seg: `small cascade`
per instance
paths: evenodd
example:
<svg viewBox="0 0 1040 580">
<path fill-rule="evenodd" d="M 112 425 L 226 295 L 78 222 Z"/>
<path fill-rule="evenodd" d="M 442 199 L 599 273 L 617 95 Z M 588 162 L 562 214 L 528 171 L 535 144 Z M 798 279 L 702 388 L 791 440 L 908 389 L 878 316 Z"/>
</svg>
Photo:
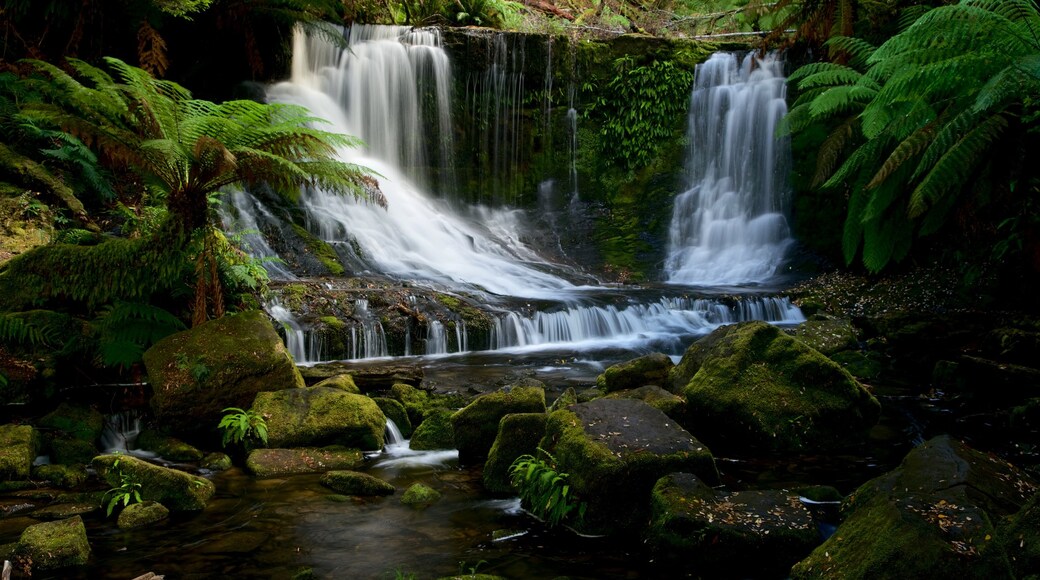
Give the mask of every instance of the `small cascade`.
<svg viewBox="0 0 1040 580">
<path fill-rule="evenodd" d="M 782 63 L 774 54 L 761 59 L 751 52 L 740 63 L 734 54 L 716 53 L 706 62 L 697 66 L 689 113 L 689 136 L 690 150 L 687 165 L 690 176 L 690 189 L 676 197 L 669 235 L 669 254 L 665 265 L 669 283 L 699 285 L 729 285 L 764 282 L 776 274 L 792 241 L 784 213 L 789 193 L 787 182 L 790 152 L 789 141 L 775 137 L 776 125 L 787 111 Z"/>
<path fill-rule="evenodd" d="M 259 221 L 275 224 L 281 223 L 256 197 L 245 191 L 236 189 L 228 195 L 220 206 L 220 218 L 224 232 L 240 238 L 239 245 L 252 257 L 259 260 L 271 279 L 276 280 L 296 280 L 297 278 L 286 266 L 261 233 Z"/>
<path fill-rule="evenodd" d="M 468 337 L 465 321 L 461 319 L 454 321 L 457 352 L 469 352 Z"/>
<path fill-rule="evenodd" d="M 154 453 L 143 451 L 137 448 L 137 439 L 142 430 L 142 422 L 140 413 L 135 410 L 129 410 L 105 416 L 104 427 L 100 439 L 100 448 L 103 453 L 126 453 L 141 457 L 156 457 Z"/>
<path fill-rule="evenodd" d="M 321 337 L 312 331 L 304 329 L 291 312 L 277 301 L 273 301 L 267 305 L 266 309 L 271 316 L 282 325 L 284 330 L 286 347 L 296 363 L 303 365 L 321 362 L 322 344 Z"/>
<path fill-rule="evenodd" d="M 394 421 L 388 418 L 386 419 L 385 440 L 385 447 L 396 446 L 400 446 L 407 443 L 398 427 Z"/>
<path fill-rule="evenodd" d="M 384 328 L 378 318 L 370 313 L 368 301 L 364 299 L 355 300 L 355 314 L 360 320 L 360 324 L 351 328 L 350 358 L 355 359 L 384 357 L 389 356 Z"/>
<path fill-rule="evenodd" d="M 426 343 L 426 355 L 447 354 L 447 336 L 444 326 L 440 321 L 434 320 L 430 320 L 428 324 L 428 329 Z"/>
</svg>

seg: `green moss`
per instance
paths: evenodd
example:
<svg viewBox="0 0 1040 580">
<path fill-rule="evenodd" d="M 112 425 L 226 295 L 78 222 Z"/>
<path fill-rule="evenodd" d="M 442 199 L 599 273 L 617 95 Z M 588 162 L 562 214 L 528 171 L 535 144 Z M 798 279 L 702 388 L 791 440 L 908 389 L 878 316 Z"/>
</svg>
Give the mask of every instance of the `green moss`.
<svg viewBox="0 0 1040 580">
<path fill-rule="evenodd" d="M 375 402 L 369 397 L 344 391 L 339 389 L 318 386 L 259 393 L 250 410 L 266 418 L 268 429 L 268 445 L 272 447 L 316 446 L 336 444 L 368 450 L 382 449 L 385 430 L 385 417 Z"/>
<path fill-rule="evenodd" d="M 467 463 L 484 462 L 499 430 L 499 421 L 508 414 L 517 413 L 545 413 L 545 393 L 542 387 L 513 386 L 479 396 L 468 405 L 454 414 L 451 419 L 456 445 L 460 454 L 460 462 Z"/>
<path fill-rule="evenodd" d="M 395 399 L 379 397 L 372 398 L 380 408 L 385 416 L 394 422 L 403 437 L 407 438 L 411 436 L 413 428 L 407 412 L 405 408 L 400 402 Z"/>
<path fill-rule="evenodd" d="M 15 480 L 27 480 L 30 475 L 32 465 L 37 455 L 39 444 L 39 434 L 32 426 L 7 424 L 0 426 L 0 481 Z"/>
<path fill-rule="evenodd" d="M 36 480 L 45 480 L 58 487 L 67 489 L 74 488 L 83 484 L 87 479 L 87 474 L 85 469 L 81 466 L 72 466 L 55 464 L 37 466 L 33 471 L 33 478 Z"/>
<path fill-rule="evenodd" d="M 231 458 L 227 454 L 218 452 L 206 454 L 200 463 L 201 468 L 213 471 L 225 471 L 229 469 L 233 466 Z"/>
<path fill-rule="evenodd" d="M 498 432 L 484 465 L 483 482 L 486 490 L 497 493 L 513 493 L 510 477 L 509 468 L 518 457 L 525 454 L 536 455 L 538 445 L 545 433 L 545 427 L 548 416 L 544 413 L 520 413 L 505 415 L 499 422 Z"/>
<path fill-rule="evenodd" d="M 320 479 L 321 484 L 337 492 L 348 495 L 367 496 L 374 496 L 391 495 L 396 492 L 395 487 L 385 481 L 370 475 L 354 471 L 328 471 Z"/>
<path fill-rule="evenodd" d="M 452 411 L 445 409 L 433 409 L 428 412 L 426 417 L 413 432 L 410 442 L 411 449 L 420 450 L 455 449 L 455 438 L 452 423 Z"/>
<path fill-rule="evenodd" d="M 94 444 L 80 439 L 53 438 L 49 443 L 51 459 L 53 463 L 69 465 L 80 464 L 89 464 L 92 459 L 98 454 L 98 450 Z"/>
<path fill-rule="evenodd" d="M 355 469 L 363 464 L 364 458 L 360 451 L 339 446 L 330 446 L 323 448 L 272 449 L 258 449 L 251 452 L 246 461 L 246 469 L 255 476 L 263 478 L 298 474 L 321 473 L 331 470 L 344 470 Z"/>
<path fill-rule="evenodd" d="M 666 386 L 669 374 L 674 365 L 667 355 L 660 353 L 654 353 L 610 366 L 603 373 L 597 377 L 597 386 L 607 393 L 620 390 L 637 388 L 650 385 Z"/>
<path fill-rule="evenodd" d="M 304 305 L 304 301 L 308 293 L 307 285 L 291 283 L 285 285 L 280 288 L 279 295 L 286 308 L 292 311 L 300 311 Z"/>
<path fill-rule="evenodd" d="M 328 270 L 329 274 L 336 276 L 343 275 L 345 271 L 335 251 L 331 245 L 315 236 L 305 228 L 297 224 L 292 224 L 293 231 L 304 243 L 306 249 L 318 259 Z"/>
<path fill-rule="evenodd" d="M 153 451 L 165 459 L 173 461 L 187 461 L 194 462 L 203 459 L 203 453 L 194 447 L 176 438 L 160 433 L 153 429 L 145 429 L 139 436 L 137 441 L 140 448 Z"/>
<path fill-rule="evenodd" d="M 334 316 L 323 316 L 319 318 L 322 323 L 334 329 L 338 330 L 342 330 L 347 328 L 348 324 L 344 321 Z"/>
<path fill-rule="evenodd" d="M 170 513 L 168 509 L 161 504 L 153 501 L 146 501 L 140 503 L 132 504 L 123 509 L 120 513 L 117 519 L 117 524 L 120 529 L 132 529 L 142 527 L 153 524 L 168 518 Z"/>
<path fill-rule="evenodd" d="M 548 411 L 550 412 L 568 407 L 570 405 L 578 403 L 579 399 L 578 395 L 573 387 L 569 387 L 549 406 Z"/>
<path fill-rule="evenodd" d="M 104 428 L 104 418 L 102 414 L 92 407 L 72 405 L 66 402 L 62 402 L 57 409 L 41 418 L 37 423 L 40 428 L 61 432 L 64 436 L 93 443 L 98 440 Z"/>
<path fill-rule="evenodd" d="M 403 405 L 407 412 L 410 421 L 413 426 L 421 424 L 425 416 L 427 408 L 430 402 L 429 396 L 426 392 L 404 383 L 397 383 L 392 386 L 389 393 L 391 397 L 397 400 Z"/>
<path fill-rule="evenodd" d="M 416 483 L 407 488 L 402 496 L 401 503 L 417 509 L 423 509 L 437 502 L 441 496 L 440 492 L 428 486 L 421 483 Z"/>
<path fill-rule="evenodd" d="M 195 511 L 204 509 L 207 501 L 215 492 L 214 484 L 209 480 L 174 469 L 161 467 L 128 455 L 100 455 L 93 460 L 93 465 L 99 474 L 112 488 L 122 485 L 120 474 L 128 475 L 141 485 L 141 499 L 160 502 L 172 510 L 181 511 Z"/>
<path fill-rule="evenodd" d="M 43 523 L 30 526 L 23 531 L 19 539 L 17 553 L 30 562 L 32 571 L 43 571 L 85 565 L 90 558 L 90 548 L 82 519 L 78 515 L 64 520 Z"/>
<path fill-rule="evenodd" d="M 356 384 L 351 374 L 341 374 L 321 381 L 313 386 L 318 387 L 327 387 L 342 390 L 349 393 L 360 394 L 360 390 Z"/>
</svg>

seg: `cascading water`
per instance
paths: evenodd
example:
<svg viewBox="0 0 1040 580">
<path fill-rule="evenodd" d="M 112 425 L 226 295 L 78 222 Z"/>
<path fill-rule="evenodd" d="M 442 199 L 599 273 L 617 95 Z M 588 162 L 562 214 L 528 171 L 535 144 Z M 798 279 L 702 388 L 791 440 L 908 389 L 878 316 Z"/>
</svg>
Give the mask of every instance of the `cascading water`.
<svg viewBox="0 0 1040 580">
<path fill-rule="evenodd" d="M 786 112 L 785 87 L 781 61 L 773 54 L 761 59 L 750 53 L 740 63 L 734 54 L 717 53 L 697 68 L 689 115 L 689 134 L 690 152 L 687 163 L 691 187 L 676 198 L 671 225 L 666 271 L 670 283 L 694 285 L 732 285 L 763 282 L 774 276 L 792 242 L 784 212 L 788 192 L 789 142 L 775 136 L 776 125 Z"/>
</svg>

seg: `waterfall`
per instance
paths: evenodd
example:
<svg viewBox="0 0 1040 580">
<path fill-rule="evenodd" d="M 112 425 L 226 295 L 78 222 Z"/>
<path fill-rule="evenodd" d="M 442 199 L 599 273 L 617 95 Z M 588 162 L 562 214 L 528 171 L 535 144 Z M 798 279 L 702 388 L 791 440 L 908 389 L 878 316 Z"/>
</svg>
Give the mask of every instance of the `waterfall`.
<svg viewBox="0 0 1040 580">
<path fill-rule="evenodd" d="M 331 121 L 325 129 L 360 136 L 367 144 L 365 151 L 344 150 L 342 159 L 376 170 L 380 188 L 390 204 L 387 209 L 319 190 L 306 190 L 301 197 L 309 230 L 330 243 L 356 245 L 369 268 L 401 278 L 436 281 L 453 286 L 464 285 L 498 294 L 529 297 L 551 297 L 573 285 L 528 263 L 531 257 L 519 253 L 513 239 L 502 240 L 484 225 L 494 220 L 464 218 L 446 205 L 423 193 L 425 145 L 445 140 L 444 129 L 451 126 L 447 89 L 442 97 L 440 87 L 450 87 L 451 72 L 446 53 L 440 47 L 437 31 L 417 31 L 404 27 L 353 26 L 348 33 L 349 50 L 341 50 L 319 35 L 309 37 L 300 30 L 295 31 L 292 79 L 269 88 L 268 97 L 273 101 L 306 105 L 315 116 Z M 515 92 L 510 74 L 496 72 L 492 77 L 506 92 Z M 428 89 L 431 77 L 438 96 L 430 102 Z M 436 119 L 424 119 L 421 110 L 436 110 Z"/>
<path fill-rule="evenodd" d="M 106 416 L 102 433 L 100 437 L 100 448 L 103 453 L 128 453 L 140 457 L 156 457 L 155 453 L 138 449 L 137 440 L 142 430 L 141 414 L 135 410 L 129 410 Z"/>
<path fill-rule="evenodd" d="M 351 329 L 351 349 L 353 359 L 384 357 L 389 356 L 384 328 L 378 318 L 370 313 L 368 309 L 368 300 L 358 299 L 355 303 L 355 313 L 360 320 L 360 328 L 354 325 Z"/>
<path fill-rule="evenodd" d="M 759 60 L 752 52 L 739 62 L 734 54 L 718 53 L 697 67 L 689 112 L 689 153 L 687 164 L 691 187 L 676 198 L 671 222 L 666 270 L 670 284 L 725 285 L 764 282 L 775 274 L 792 242 L 784 212 L 788 195 L 789 141 L 775 137 L 775 126 L 786 112 L 785 85 L 781 62 L 774 54 Z"/>
<path fill-rule="evenodd" d="M 447 353 L 447 335 L 444 327 L 442 323 L 436 320 L 431 320 L 428 325 L 428 332 L 426 342 L 426 354 L 443 354 Z"/>
<path fill-rule="evenodd" d="M 401 432 L 395 422 L 388 418 L 386 419 L 385 438 L 385 447 L 394 446 L 399 446 L 405 442 L 405 440 Z"/>
<path fill-rule="evenodd" d="M 220 217 L 223 228 L 231 236 L 239 236 L 241 248 L 254 258 L 259 259 L 271 279 L 280 280 L 296 280 L 297 278 L 287 267 L 263 236 L 258 222 L 258 218 L 270 223 L 279 223 L 278 219 L 250 193 L 236 189 L 230 193 L 227 199 L 220 206 Z"/>
<path fill-rule="evenodd" d="M 321 361 L 321 349 L 320 338 L 315 333 L 305 330 L 293 314 L 278 301 L 272 301 L 266 305 L 266 309 L 271 316 L 282 325 L 284 331 L 286 348 L 297 364 L 309 364 Z"/>
</svg>

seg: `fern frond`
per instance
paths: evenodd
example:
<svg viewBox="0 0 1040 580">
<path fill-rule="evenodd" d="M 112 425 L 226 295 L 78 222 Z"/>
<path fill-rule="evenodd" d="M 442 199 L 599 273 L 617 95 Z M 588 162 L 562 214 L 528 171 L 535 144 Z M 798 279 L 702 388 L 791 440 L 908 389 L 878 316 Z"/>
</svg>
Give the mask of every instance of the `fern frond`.
<svg viewBox="0 0 1040 580">
<path fill-rule="evenodd" d="M 137 35 L 138 44 L 137 48 L 138 58 L 142 68 L 155 76 L 163 76 L 169 65 L 166 53 L 167 47 L 165 41 L 155 28 L 151 26 L 147 19 L 143 19 L 140 24 Z"/>
<path fill-rule="evenodd" d="M 881 166 L 867 185 L 868 189 L 875 188 L 890 177 L 895 171 L 903 167 L 907 161 L 919 155 L 930 143 L 936 129 L 933 122 L 922 126 L 898 145 Z"/>
<path fill-rule="evenodd" d="M 847 146 L 854 136 L 854 128 L 857 123 L 855 117 L 850 117 L 836 127 L 821 145 L 817 155 L 817 163 L 813 181 L 813 187 L 818 187 L 827 181 L 833 174 L 838 165 Z"/>
<path fill-rule="evenodd" d="M 873 99 L 876 92 L 865 87 L 855 85 L 851 86 L 839 86 L 830 88 L 814 100 L 810 106 L 810 111 L 814 118 L 819 119 L 830 117 L 834 115 L 858 111 Z"/>
<path fill-rule="evenodd" d="M 876 46 L 862 39 L 850 36 L 837 36 L 829 39 L 824 45 L 830 49 L 840 51 L 849 56 L 848 66 L 858 70 L 866 66 L 870 56 L 877 50 Z"/>
<path fill-rule="evenodd" d="M 855 188 L 850 197 L 843 230 L 842 243 L 843 256 L 847 265 L 851 265 L 858 253 L 861 244 L 864 225 L 862 217 L 865 208 L 868 202 L 868 195 L 863 188 Z"/>
</svg>

